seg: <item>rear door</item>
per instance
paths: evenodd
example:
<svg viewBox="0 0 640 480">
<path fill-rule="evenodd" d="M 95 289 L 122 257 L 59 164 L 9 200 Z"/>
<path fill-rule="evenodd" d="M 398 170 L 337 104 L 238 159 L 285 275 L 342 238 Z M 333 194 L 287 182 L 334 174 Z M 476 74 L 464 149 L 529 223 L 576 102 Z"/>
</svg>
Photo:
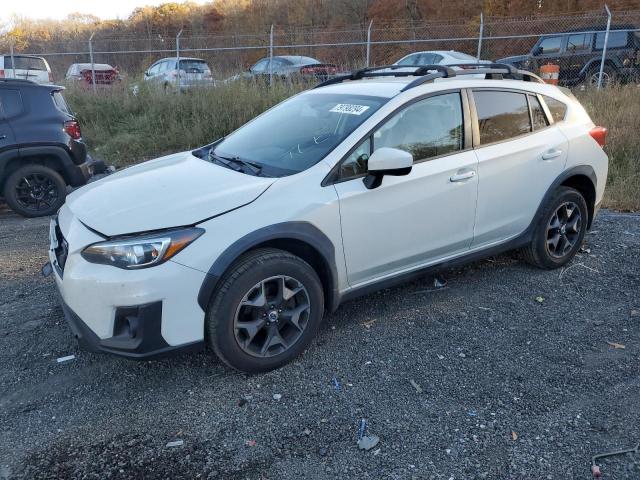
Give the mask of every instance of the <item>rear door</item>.
<svg viewBox="0 0 640 480">
<path fill-rule="evenodd" d="M 478 120 L 476 133 L 479 133 L 479 144 L 475 150 L 478 157 L 478 194 L 477 211 L 472 248 L 485 246 L 507 240 L 520 234 L 528 227 L 548 188 L 563 170 L 567 159 L 568 141 L 555 124 L 550 124 L 538 96 L 515 90 L 474 89 L 472 95 Z"/>
<path fill-rule="evenodd" d="M 578 80 L 582 70 L 591 57 L 591 48 L 593 35 L 590 33 L 577 33 L 568 35 L 565 53 L 560 64 L 560 75 L 563 80 L 574 81 Z"/>
</svg>

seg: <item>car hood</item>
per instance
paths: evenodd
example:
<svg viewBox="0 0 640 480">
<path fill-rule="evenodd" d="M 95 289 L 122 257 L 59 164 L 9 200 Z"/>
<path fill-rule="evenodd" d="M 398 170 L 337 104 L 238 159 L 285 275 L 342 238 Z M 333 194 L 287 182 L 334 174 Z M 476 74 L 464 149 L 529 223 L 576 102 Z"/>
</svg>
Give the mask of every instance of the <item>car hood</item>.
<svg viewBox="0 0 640 480">
<path fill-rule="evenodd" d="M 69 195 L 66 201 L 69 208 L 82 223 L 106 236 L 113 236 L 195 224 L 201 221 L 251 203 L 267 189 L 276 179 L 247 175 L 209 162 L 196 157 L 189 152 L 184 152 L 149 161 L 123 170 L 87 185 Z"/>
</svg>

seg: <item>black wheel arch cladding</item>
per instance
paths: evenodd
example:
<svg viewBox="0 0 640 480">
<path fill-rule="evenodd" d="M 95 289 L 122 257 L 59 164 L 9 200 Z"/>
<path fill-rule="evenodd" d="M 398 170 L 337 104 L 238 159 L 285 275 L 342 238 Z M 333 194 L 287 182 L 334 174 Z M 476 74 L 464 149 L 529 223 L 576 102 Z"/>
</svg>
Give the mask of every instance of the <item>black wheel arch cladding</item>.
<svg viewBox="0 0 640 480">
<path fill-rule="evenodd" d="M 256 248 L 267 247 L 276 248 L 286 251 L 300 257 L 311 265 L 319 276 L 322 283 L 325 296 L 325 305 L 331 310 L 335 310 L 339 304 L 338 279 L 334 245 L 326 235 L 311 223 L 302 221 L 294 221 L 280 223 L 261 228 L 242 237 L 229 246 L 215 261 L 208 271 L 199 291 L 197 301 L 205 313 L 211 297 L 227 269 L 243 254 Z"/>
</svg>

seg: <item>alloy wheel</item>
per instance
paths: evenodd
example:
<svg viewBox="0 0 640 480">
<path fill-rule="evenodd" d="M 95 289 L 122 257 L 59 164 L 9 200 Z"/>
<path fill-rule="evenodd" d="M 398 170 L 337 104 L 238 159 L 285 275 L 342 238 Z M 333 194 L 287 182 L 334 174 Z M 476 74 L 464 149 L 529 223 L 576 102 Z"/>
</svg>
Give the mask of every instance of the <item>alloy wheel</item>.
<svg viewBox="0 0 640 480">
<path fill-rule="evenodd" d="M 582 224 L 582 217 L 579 207 L 573 202 L 565 202 L 556 209 L 549 222 L 547 228 L 546 246 L 550 255 L 555 258 L 563 258 L 571 252 L 580 236 Z"/>
<path fill-rule="evenodd" d="M 253 286 L 243 297 L 236 311 L 233 325 L 235 338 L 239 346 L 245 353 L 257 357 L 270 357 L 283 353 L 294 345 L 302 335 L 308 323 L 311 305 L 308 293 L 300 281 L 286 275 L 278 275 L 263 280 Z"/>
<path fill-rule="evenodd" d="M 35 173 L 23 176 L 17 183 L 15 187 L 15 197 L 18 204 L 25 209 L 36 212 L 50 208 L 57 201 L 59 196 L 56 185 L 53 179 L 46 175 Z"/>
</svg>

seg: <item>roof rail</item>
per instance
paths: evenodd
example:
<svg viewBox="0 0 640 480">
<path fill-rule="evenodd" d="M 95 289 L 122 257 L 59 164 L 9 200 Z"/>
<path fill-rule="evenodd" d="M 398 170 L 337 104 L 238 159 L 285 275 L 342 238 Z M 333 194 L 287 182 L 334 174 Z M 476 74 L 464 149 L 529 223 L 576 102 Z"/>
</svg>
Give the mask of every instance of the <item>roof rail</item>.
<svg viewBox="0 0 640 480">
<path fill-rule="evenodd" d="M 512 65 L 497 63 L 460 63 L 448 65 L 390 65 L 372 68 L 367 68 L 355 71 L 350 74 L 339 76 L 320 83 L 315 88 L 341 83 L 345 81 L 359 80 L 364 78 L 385 77 L 397 77 L 414 76 L 418 77 L 404 87 L 401 91 L 405 91 L 418 86 L 432 81 L 438 78 L 448 78 L 469 75 L 485 74 L 486 79 L 499 79 L 506 78 L 539 83 L 544 83 L 542 79 L 533 73 L 518 69 Z M 407 68 L 417 67 L 416 69 L 407 71 Z"/>
<path fill-rule="evenodd" d="M 438 65 L 412 65 L 408 66 L 400 65 L 385 65 L 385 66 L 366 68 L 354 71 L 349 74 L 336 77 L 325 81 L 313 88 L 317 88 L 339 83 L 349 80 L 359 80 L 364 78 L 385 77 L 425 76 L 434 71 L 438 72 L 440 77 L 447 78 L 456 76 L 456 71 L 448 66 Z M 416 66 L 416 70 L 407 71 L 405 70 Z M 393 71 L 393 70 L 405 69 L 404 71 Z"/>
</svg>

